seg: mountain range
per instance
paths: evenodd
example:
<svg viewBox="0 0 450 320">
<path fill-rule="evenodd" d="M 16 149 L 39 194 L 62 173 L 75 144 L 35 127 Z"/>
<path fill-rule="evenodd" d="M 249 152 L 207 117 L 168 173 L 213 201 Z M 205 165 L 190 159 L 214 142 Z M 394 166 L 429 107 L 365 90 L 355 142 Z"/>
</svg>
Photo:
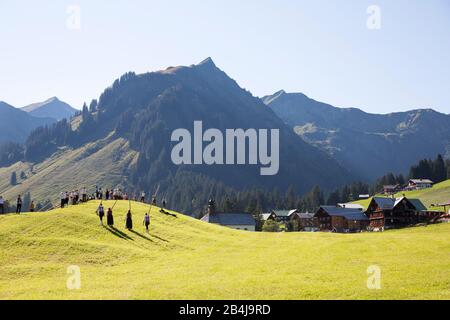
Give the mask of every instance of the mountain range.
<svg viewBox="0 0 450 320">
<path fill-rule="evenodd" d="M 242 88 L 209 58 L 196 65 L 172 67 L 159 71 L 140 74 L 126 73 L 105 89 L 91 111 L 86 110 L 66 120 L 73 111 L 55 98 L 24 108 L 31 113 L 16 109 L 10 110 L 42 124 L 30 124 L 27 128 L 54 122 L 56 118 L 65 118 L 45 129 L 37 130 L 29 136 L 22 149 L 10 148 L 6 159 L 23 159 L 0 168 L 0 193 L 8 197 L 31 191 L 34 199 L 49 199 L 53 201 L 61 190 L 70 190 L 84 185 L 89 188 L 98 185 L 108 188 L 119 186 L 133 192 L 144 190 L 150 194 L 156 190 L 171 204 L 171 208 L 185 212 L 197 210 L 207 203 L 209 197 L 225 200 L 228 195 L 265 190 L 282 195 L 290 189 L 299 194 L 304 194 L 318 184 L 323 190 L 330 190 L 356 180 L 374 179 L 390 171 L 405 172 L 412 164 L 425 157 L 435 157 L 437 153 L 449 154 L 450 123 L 449 116 L 429 109 L 416 110 L 385 115 L 369 114 L 354 108 L 338 108 L 313 100 L 302 94 L 281 91 L 260 99 Z M 274 176 L 260 176 L 260 165 L 175 165 L 170 156 L 175 143 L 170 138 L 175 129 L 185 129 L 192 132 L 195 121 L 203 121 L 203 131 L 213 128 L 225 133 L 227 129 L 279 129 L 279 173 Z M 8 183 L 11 172 L 23 172 L 26 179 L 13 186 Z M 54 119 L 34 117 L 33 113 L 39 116 L 50 116 Z M 1 117 L 13 123 L 11 116 Z M 27 135 L 22 133 L 21 143 Z"/>
<path fill-rule="evenodd" d="M 386 114 L 370 114 L 356 108 L 338 108 L 331 105 L 314 100 L 301 93 L 287 93 L 283 90 L 272 95 L 263 97 L 263 101 L 267 105 L 305 141 L 321 149 L 326 152 L 343 166 L 362 179 L 374 179 L 388 172 L 401 173 L 406 173 L 411 164 L 425 158 L 434 158 L 438 153 L 450 157 L 450 116 L 430 109 L 422 109 Z"/>
</svg>

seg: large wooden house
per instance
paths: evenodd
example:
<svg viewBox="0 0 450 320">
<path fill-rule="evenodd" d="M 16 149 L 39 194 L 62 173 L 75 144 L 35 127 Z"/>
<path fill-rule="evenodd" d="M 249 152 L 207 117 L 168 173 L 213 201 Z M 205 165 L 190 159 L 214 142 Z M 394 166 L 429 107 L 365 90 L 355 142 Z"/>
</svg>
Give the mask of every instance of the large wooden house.
<svg viewBox="0 0 450 320">
<path fill-rule="evenodd" d="M 366 214 L 370 221 L 369 226 L 369 230 L 383 230 L 386 228 L 398 228 L 425 222 L 429 222 L 434 215 L 434 213 L 427 210 L 427 209 L 419 199 L 409 199 L 405 197 L 397 198 L 391 198 L 373 197 L 366 212 Z"/>
<path fill-rule="evenodd" d="M 368 218 L 361 210 L 349 208 L 345 208 L 337 206 L 321 206 L 315 214 L 314 216 L 317 220 L 318 228 L 322 231 L 328 231 L 345 233 L 352 232 L 359 232 L 367 229 L 369 222 Z"/>
</svg>

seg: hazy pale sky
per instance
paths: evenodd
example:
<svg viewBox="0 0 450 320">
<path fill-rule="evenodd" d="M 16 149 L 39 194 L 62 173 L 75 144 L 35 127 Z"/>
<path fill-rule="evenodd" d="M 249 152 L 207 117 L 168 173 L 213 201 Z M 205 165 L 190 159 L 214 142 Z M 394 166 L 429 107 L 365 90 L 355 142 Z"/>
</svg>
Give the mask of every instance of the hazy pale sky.
<svg viewBox="0 0 450 320">
<path fill-rule="evenodd" d="M 56 96 L 79 109 L 83 102 L 95 98 L 120 75 L 128 71 L 142 72 L 153 71 L 176 65 L 191 65 L 211 56 L 217 65 L 242 86 L 257 96 L 270 94 L 281 89 L 291 92 L 302 92 L 317 100 L 344 107 L 358 107 L 370 112 L 383 113 L 418 108 L 431 107 L 450 114 L 450 1 L 442 0 L 351 1 L 247 0 L 166 0 L 162 1 L 112 0 L 33 1 L 13 0 L 0 0 L 0 99 L 17 107 Z M 377 5 L 381 12 L 380 29 L 368 29 L 367 19 L 377 17 L 367 12 L 370 5 Z"/>
</svg>

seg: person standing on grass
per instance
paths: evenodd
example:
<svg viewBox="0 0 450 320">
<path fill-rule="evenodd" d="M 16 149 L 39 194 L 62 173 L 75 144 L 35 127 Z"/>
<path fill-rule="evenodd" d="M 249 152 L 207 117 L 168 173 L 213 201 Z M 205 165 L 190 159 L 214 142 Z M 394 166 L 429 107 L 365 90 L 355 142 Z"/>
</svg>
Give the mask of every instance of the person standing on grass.
<svg viewBox="0 0 450 320">
<path fill-rule="evenodd" d="M 16 214 L 20 214 L 21 213 L 22 205 L 22 199 L 20 195 L 18 195 L 16 206 Z"/>
<path fill-rule="evenodd" d="M 148 213 L 145 213 L 145 214 L 144 218 L 143 223 L 146 229 L 146 232 L 149 233 L 150 217 Z"/>
<path fill-rule="evenodd" d="M 131 210 L 129 210 L 126 215 L 126 226 L 125 224 L 126 229 L 131 230 L 132 230 L 133 227 L 132 218 Z"/>
<path fill-rule="evenodd" d="M 146 195 L 144 191 L 141 193 L 141 202 L 144 203 L 145 201 L 145 197 Z"/>
<path fill-rule="evenodd" d="M 60 207 L 63 208 L 65 207 L 66 200 L 66 196 L 65 192 L 61 192 L 60 195 Z"/>
<path fill-rule="evenodd" d="M 35 210 L 35 205 L 33 200 L 32 200 L 29 207 L 29 212 L 34 212 Z"/>
<path fill-rule="evenodd" d="M 86 187 L 84 187 L 81 189 L 82 197 L 82 202 L 86 202 L 88 201 L 87 196 L 87 191 Z"/>
<path fill-rule="evenodd" d="M 102 204 L 101 202 L 100 204 L 96 212 L 97 212 L 98 215 L 100 220 L 100 224 L 103 225 L 103 218 L 105 214 L 103 205 Z"/>
<path fill-rule="evenodd" d="M 2 196 L 0 196 L 0 214 L 4 214 L 4 200 Z"/>
<path fill-rule="evenodd" d="M 107 225 L 111 227 L 114 225 L 113 213 L 111 208 L 108 208 L 107 215 Z"/>
</svg>

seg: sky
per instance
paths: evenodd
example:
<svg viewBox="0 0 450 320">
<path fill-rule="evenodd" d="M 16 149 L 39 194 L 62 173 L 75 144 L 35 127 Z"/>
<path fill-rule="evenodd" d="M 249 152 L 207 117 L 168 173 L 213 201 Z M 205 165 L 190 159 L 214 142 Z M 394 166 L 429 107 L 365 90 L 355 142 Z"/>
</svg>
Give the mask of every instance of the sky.
<svg viewBox="0 0 450 320">
<path fill-rule="evenodd" d="M 96 98 L 121 75 L 129 71 L 141 73 L 164 69 L 169 66 L 197 64 L 207 57 L 212 57 L 217 66 L 256 96 L 268 95 L 282 89 L 288 92 L 301 92 L 314 99 L 342 107 L 357 107 L 371 113 L 386 113 L 419 108 L 431 108 L 450 114 L 450 1 L 444 0 L 371 0 L 318 0 L 312 1 L 290 0 L 164 0 L 159 1 L 119 0 L 39 0 L 0 0 L 0 99 L 16 107 L 20 107 L 56 96 L 77 108 L 81 107 L 83 102 Z"/>
</svg>

